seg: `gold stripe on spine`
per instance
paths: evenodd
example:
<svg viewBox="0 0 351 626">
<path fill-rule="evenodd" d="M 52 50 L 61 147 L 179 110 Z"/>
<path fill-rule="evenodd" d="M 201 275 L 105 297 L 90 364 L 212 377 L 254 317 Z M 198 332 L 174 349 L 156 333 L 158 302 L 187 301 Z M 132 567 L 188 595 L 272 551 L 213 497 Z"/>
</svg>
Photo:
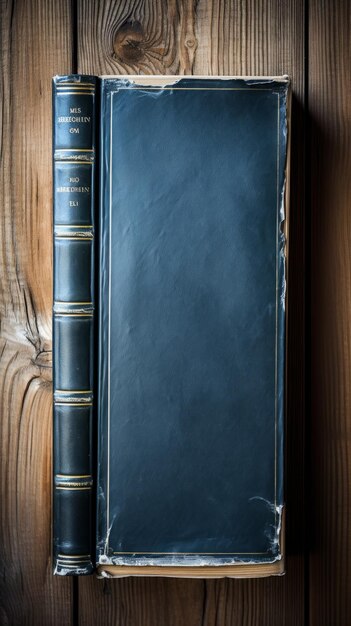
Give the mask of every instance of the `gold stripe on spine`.
<svg viewBox="0 0 351 626">
<path fill-rule="evenodd" d="M 89 314 L 94 312 L 94 306 L 93 302 L 58 302 L 54 301 L 53 308 L 54 313 L 61 314 L 70 313 L 74 313 Z"/>
<path fill-rule="evenodd" d="M 83 475 L 79 475 L 61 474 L 56 474 L 56 477 L 59 478 L 92 478 L 92 476 L 91 474 Z"/>
<path fill-rule="evenodd" d="M 73 237 L 75 236 L 55 236 L 55 239 L 60 240 L 66 240 L 85 241 L 91 241 L 93 238 L 93 236 L 89 237 L 84 236 L 78 237 L 80 236 Z"/>
<path fill-rule="evenodd" d="M 74 91 L 77 89 L 79 90 L 84 89 L 88 91 L 95 91 L 95 88 L 93 84 L 92 86 L 87 83 L 73 84 L 75 83 L 69 83 L 63 84 L 65 83 L 61 83 L 58 85 L 56 85 L 56 89 L 69 89 L 70 91 Z"/>
<path fill-rule="evenodd" d="M 65 560 L 61 559 L 57 559 L 57 564 L 58 568 L 62 568 L 64 570 L 69 570 L 67 569 L 75 570 L 79 570 L 84 568 L 82 567 L 91 562 L 91 558 L 88 559 L 83 559 L 80 561 L 76 561 L 66 562 Z"/>
<path fill-rule="evenodd" d="M 71 166 L 74 165 L 93 165 L 94 163 L 94 161 L 77 161 L 77 160 L 70 157 L 67 158 L 70 160 L 63 161 L 59 159 L 55 159 L 55 163 L 64 163 Z"/>
<path fill-rule="evenodd" d="M 81 559 L 88 558 L 92 555 L 88 554 L 74 555 L 67 555 L 59 553 L 57 556 L 62 559 L 77 559 L 75 558 Z"/>
<path fill-rule="evenodd" d="M 58 236 L 65 236 L 67 232 L 67 236 L 77 236 L 81 234 L 84 236 L 91 237 L 92 239 L 94 232 L 94 227 L 91 225 L 81 225 L 59 224 L 54 226 L 54 234 Z"/>
<path fill-rule="evenodd" d="M 92 240 L 93 238 L 93 233 L 91 233 L 85 232 L 80 235 L 81 234 L 77 231 L 78 232 L 74 231 L 75 232 L 67 232 L 67 234 L 63 232 L 59 234 L 55 234 L 55 238 L 58 239 L 77 239 Z"/>
<path fill-rule="evenodd" d="M 93 478 L 81 479 L 67 479 L 67 480 L 55 477 L 54 486 L 57 489 L 68 489 L 85 490 L 92 489 L 93 485 Z"/>
<path fill-rule="evenodd" d="M 64 82 L 60 83 L 57 83 L 56 87 L 94 87 L 95 89 L 95 84 L 93 83 L 84 83 L 78 82 L 80 83 L 74 82 L 76 83 Z"/>
<path fill-rule="evenodd" d="M 86 406 L 93 402 L 93 392 L 89 391 L 90 392 L 60 392 L 54 391 L 54 403 L 61 405 L 69 405 L 74 404 Z"/>
<path fill-rule="evenodd" d="M 93 486 L 93 482 L 92 478 L 88 479 L 74 480 L 66 480 L 55 477 L 55 487 L 58 488 L 66 488 L 85 489 L 90 488 Z"/>
<path fill-rule="evenodd" d="M 64 490 L 77 491 L 81 491 L 92 490 L 92 487 L 84 487 L 62 486 L 55 486 L 55 489 L 58 490 Z"/>
<path fill-rule="evenodd" d="M 63 238 L 74 237 L 92 239 L 94 238 L 94 234 L 93 227 L 89 225 L 90 226 L 81 225 L 83 226 L 65 225 L 55 225 L 54 230 L 54 235 L 56 239 Z"/>
<path fill-rule="evenodd" d="M 83 565 L 79 565 L 82 563 L 83 564 L 89 563 L 90 565 L 90 559 L 82 561 L 72 562 L 66 562 L 59 559 L 58 558 L 57 563 L 58 569 L 62 568 L 62 570 L 67 570 L 71 569 L 72 571 L 74 570 L 78 570 L 83 569 Z"/>
<path fill-rule="evenodd" d="M 64 89 L 62 88 L 71 89 L 90 89 L 94 90 L 95 89 L 95 85 L 91 83 L 79 82 L 69 82 L 65 83 L 61 82 L 62 83 L 56 83 L 56 88 L 59 89 Z"/>
<path fill-rule="evenodd" d="M 95 89 L 94 85 L 93 85 L 86 83 L 60 83 L 56 84 L 56 89 L 86 89 L 93 90 Z"/>
<path fill-rule="evenodd" d="M 93 231 L 93 225 L 89 224 L 80 224 L 76 225 L 72 224 L 57 224 L 56 223 L 55 228 L 64 229 L 80 228 L 79 229 L 90 231 L 89 230 Z"/>
<path fill-rule="evenodd" d="M 68 148 L 63 148 L 59 149 L 56 149 L 55 151 L 56 153 L 67 152 L 75 152 L 79 153 L 84 152 L 91 153 L 95 153 L 95 150 L 93 149 L 84 149 L 76 148 L 72 149 Z"/>
<path fill-rule="evenodd" d="M 79 567 L 80 562 L 81 563 L 85 563 L 91 560 L 90 559 L 89 557 L 80 560 L 72 558 L 71 560 L 66 557 L 61 557 L 57 559 L 58 565 L 64 568 L 74 568 Z"/>
<path fill-rule="evenodd" d="M 94 312 L 94 308 L 84 309 L 66 309 L 58 307 L 54 307 L 53 312 L 55 317 L 88 317 L 86 318 L 92 317 Z"/>
<path fill-rule="evenodd" d="M 93 406 L 93 403 L 91 402 L 67 402 L 55 401 L 54 399 L 54 405 L 57 406 L 68 406 L 85 407 L 89 407 Z"/>
<path fill-rule="evenodd" d="M 84 95 L 95 96 L 94 91 L 91 92 L 87 91 L 75 91 L 77 92 L 71 91 L 57 91 L 56 94 L 61 96 L 64 95 Z"/>
<path fill-rule="evenodd" d="M 55 393 L 66 394 L 88 394 L 93 393 L 92 390 L 61 390 L 57 389 L 53 392 Z"/>
<path fill-rule="evenodd" d="M 89 95 L 94 96 L 95 92 L 92 88 L 91 90 L 87 89 L 81 89 L 73 90 L 73 92 L 71 87 L 69 92 L 67 89 L 58 89 L 56 93 L 58 95 L 64 95 L 68 94 L 73 95 L 71 94 L 78 95 Z"/>
<path fill-rule="evenodd" d="M 65 480 L 58 478 L 57 481 L 55 476 L 55 482 L 56 486 L 77 487 L 83 487 L 92 486 L 93 482 L 92 477 L 91 479 L 73 480 Z"/>
<path fill-rule="evenodd" d="M 55 312 L 55 317 L 84 317 L 88 318 L 93 317 L 93 312 L 82 313 L 68 312 L 57 312 L 56 314 Z"/>
<path fill-rule="evenodd" d="M 87 563 L 90 563 L 91 559 L 91 555 L 87 556 L 89 557 L 75 558 L 70 559 L 70 558 L 65 556 L 63 557 L 58 557 L 57 562 L 60 567 L 65 568 L 73 569 L 76 568 L 78 569 Z"/>
</svg>

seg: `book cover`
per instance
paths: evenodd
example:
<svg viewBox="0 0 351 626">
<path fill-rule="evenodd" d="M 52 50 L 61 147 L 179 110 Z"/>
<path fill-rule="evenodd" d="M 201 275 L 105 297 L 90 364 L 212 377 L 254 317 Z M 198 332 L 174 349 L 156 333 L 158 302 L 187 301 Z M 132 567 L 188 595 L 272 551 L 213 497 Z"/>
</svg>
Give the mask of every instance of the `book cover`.
<svg viewBox="0 0 351 626">
<path fill-rule="evenodd" d="M 115 77 L 65 76 L 54 80 L 55 275 L 54 279 L 55 423 L 54 559 L 57 573 L 89 573 L 96 566 L 100 575 L 255 576 L 283 573 L 285 313 L 286 287 L 286 206 L 289 79 L 285 78 Z"/>
</svg>

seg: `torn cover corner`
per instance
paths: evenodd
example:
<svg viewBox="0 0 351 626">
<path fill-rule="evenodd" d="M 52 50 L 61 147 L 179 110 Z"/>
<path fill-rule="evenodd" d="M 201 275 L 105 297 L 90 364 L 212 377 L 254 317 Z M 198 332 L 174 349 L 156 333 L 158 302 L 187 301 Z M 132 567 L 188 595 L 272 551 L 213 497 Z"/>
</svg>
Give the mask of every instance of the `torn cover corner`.
<svg viewBox="0 0 351 626">
<path fill-rule="evenodd" d="M 100 542 L 100 553 L 97 557 L 97 577 L 102 578 L 109 578 L 136 575 L 142 575 L 156 571 L 160 571 L 162 575 L 170 575 L 177 576 L 177 568 L 183 568 L 182 576 L 195 577 L 208 577 L 231 576 L 232 569 L 239 568 L 236 577 L 241 577 L 240 568 L 253 567 L 266 568 L 269 573 L 256 575 L 283 575 L 285 571 L 285 504 L 275 504 L 259 497 L 255 497 L 250 500 L 258 500 L 274 514 L 274 524 L 266 527 L 265 534 L 270 544 L 270 548 L 266 559 L 262 562 L 262 558 L 224 557 L 220 559 L 198 554 L 188 555 L 171 554 L 164 557 L 135 554 L 115 555 L 109 544 L 109 540 L 112 524 L 109 528 L 104 542 Z M 213 573 L 208 574 L 209 567 Z"/>
</svg>

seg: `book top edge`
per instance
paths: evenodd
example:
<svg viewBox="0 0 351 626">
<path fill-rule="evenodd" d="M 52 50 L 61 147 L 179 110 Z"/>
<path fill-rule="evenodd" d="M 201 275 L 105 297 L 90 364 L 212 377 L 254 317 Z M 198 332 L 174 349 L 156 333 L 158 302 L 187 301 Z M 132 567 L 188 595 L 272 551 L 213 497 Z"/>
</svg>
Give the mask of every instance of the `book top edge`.
<svg viewBox="0 0 351 626">
<path fill-rule="evenodd" d="M 289 82 L 289 75 L 271 76 L 265 75 L 259 76 L 255 75 L 251 76 L 247 75 L 142 75 L 122 74 L 120 75 L 101 75 L 100 78 L 104 80 L 113 79 L 127 79 L 135 81 L 136 80 L 169 80 L 173 78 L 174 82 L 184 79 L 189 80 L 195 79 L 218 80 L 255 80 L 272 81 Z"/>
<path fill-rule="evenodd" d="M 249 83 L 253 82 L 262 84 L 279 82 L 287 85 L 291 82 L 289 75 L 273 76 L 248 76 L 210 75 L 212 76 L 204 75 L 136 75 L 128 74 L 95 76 L 91 75 L 75 75 L 60 75 L 52 77 L 55 83 L 65 82 L 70 79 L 78 84 L 90 80 L 94 81 L 98 78 L 103 81 L 116 80 L 123 80 L 141 85 L 174 85 L 183 80 L 204 80 L 208 81 L 217 80 L 229 81 L 238 80 Z"/>
</svg>

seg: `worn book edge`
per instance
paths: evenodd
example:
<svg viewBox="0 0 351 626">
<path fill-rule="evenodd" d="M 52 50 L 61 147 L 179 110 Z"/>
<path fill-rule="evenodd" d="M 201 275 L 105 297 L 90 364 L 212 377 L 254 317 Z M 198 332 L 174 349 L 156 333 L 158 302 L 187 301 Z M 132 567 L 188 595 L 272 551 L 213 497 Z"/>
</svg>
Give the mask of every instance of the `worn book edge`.
<svg viewBox="0 0 351 626">
<path fill-rule="evenodd" d="M 231 578 L 254 578 L 285 575 L 285 507 L 282 507 L 281 523 L 279 536 L 280 556 L 275 562 L 267 563 L 243 562 L 232 565 L 208 566 L 153 566 L 99 565 L 97 568 L 97 574 L 98 578 L 119 578 L 132 576 L 167 577 L 202 579 Z"/>
<path fill-rule="evenodd" d="M 228 565 L 211 566 L 198 564 L 194 565 L 144 565 L 136 563 L 132 565 L 115 565 L 104 554 L 97 565 L 96 573 L 99 578 L 116 578 L 134 576 L 169 577 L 210 579 L 221 578 L 254 578 L 285 574 L 285 504 L 277 507 L 280 520 L 275 540 L 279 545 L 279 555 L 271 562 L 262 563 L 243 561 Z M 248 84 L 259 81 L 263 84 L 275 82 L 279 82 L 287 86 L 286 101 L 286 131 L 287 137 L 285 170 L 279 210 L 279 226 L 284 235 L 285 240 L 283 254 L 284 254 L 285 308 L 287 303 L 287 273 L 289 218 L 290 161 L 291 143 L 291 98 L 290 79 L 288 75 L 276 76 L 176 76 L 155 76 L 125 75 L 109 76 L 105 75 L 99 78 L 108 80 L 115 79 L 147 87 L 154 86 L 160 88 L 167 86 L 172 87 L 183 79 L 242 80 Z M 287 331 L 287 315 L 285 309 L 285 328 Z M 286 379 L 286 359 L 285 361 L 285 381 Z M 285 384 L 285 402 L 287 397 Z"/>
</svg>

